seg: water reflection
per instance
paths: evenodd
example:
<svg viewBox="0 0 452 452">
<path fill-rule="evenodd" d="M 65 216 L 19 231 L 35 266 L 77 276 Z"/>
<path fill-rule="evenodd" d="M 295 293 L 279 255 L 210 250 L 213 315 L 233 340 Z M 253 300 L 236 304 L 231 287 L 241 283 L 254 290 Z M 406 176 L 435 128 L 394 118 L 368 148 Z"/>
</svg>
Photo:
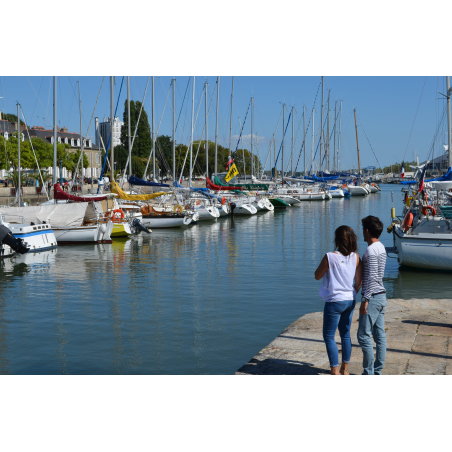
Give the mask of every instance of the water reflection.
<svg viewBox="0 0 452 452">
<path fill-rule="evenodd" d="M 323 255 L 333 249 L 334 228 L 346 223 L 357 231 L 361 255 L 366 247 L 361 232 L 361 218 L 370 214 L 379 216 L 387 226 L 390 215 L 390 189 L 384 188 L 382 193 L 364 198 L 337 199 L 326 202 L 306 202 L 299 208 L 257 214 L 250 217 L 221 218 L 214 222 L 202 222 L 189 228 L 158 230 L 106 245 L 60 247 L 52 253 L 20 256 L 0 261 L 0 373 L 175 374 L 232 373 L 300 315 L 322 309 L 322 303 L 317 294 L 320 284 L 313 279 L 313 272 Z M 388 259 L 385 280 L 389 296 L 405 298 L 447 297 L 452 287 L 449 274 L 400 269 L 396 260 Z M 381 239 L 384 245 L 392 246 L 392 237 L 384 231 Z M 401 209 L 401 202 L 396 195 L 396 209 Z"/>
</svg>

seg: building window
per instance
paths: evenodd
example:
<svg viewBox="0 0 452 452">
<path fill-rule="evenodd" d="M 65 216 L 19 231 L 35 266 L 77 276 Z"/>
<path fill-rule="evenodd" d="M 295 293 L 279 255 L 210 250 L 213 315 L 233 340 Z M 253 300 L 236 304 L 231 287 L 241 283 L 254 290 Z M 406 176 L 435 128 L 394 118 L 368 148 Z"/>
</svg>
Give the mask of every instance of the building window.
<svg viewBox="0 0 452 452">
<path fill-rule="evenodd" d="M 77 146 L 80 147 L 80 139 L 81 138 L 77 139 Z"/>
<path fill-rule="evenodd" d="M 61 143 L 61 137 L 57 137 L 58 144 L 59 143 Z"/>
<path fill-rule="evenodd" d="M 75 139 L 71 138 L 71 145 L 73 148 L 74 144 L 74 140 Z"/>
</svg>

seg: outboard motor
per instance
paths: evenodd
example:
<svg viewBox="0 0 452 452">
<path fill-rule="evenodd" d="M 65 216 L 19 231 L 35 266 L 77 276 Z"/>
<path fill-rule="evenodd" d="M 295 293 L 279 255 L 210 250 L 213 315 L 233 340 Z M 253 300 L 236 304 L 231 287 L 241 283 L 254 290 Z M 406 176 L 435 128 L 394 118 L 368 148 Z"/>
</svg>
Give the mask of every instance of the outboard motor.
<svg viewBox="0 0 452 452">
<path fill-rule="evenodd" d="M 234 215 L 234 209 L 236 208 L 236 204 L 233 202 L 231 202 L 230 205 L 230 211 L 232 218 Z"/>
<path fill-rule="evenodd" d="M 149 234 L 151 232 L 145 227 L 144 227 L 138 218 L 135 218 L 132 222 L 132 226 L 136 229 L 134 230 L 139 230 L 145 232 Z"/>
<path fill-rule="evenodd" d="M 0 225 L 0 243 L 7 245 L 12 249 L 17 252 L 21 254 L 28 253 L 29 249 L 21 238 L 16 238 L 8 228 L 3 225 Z"/>
</svg>

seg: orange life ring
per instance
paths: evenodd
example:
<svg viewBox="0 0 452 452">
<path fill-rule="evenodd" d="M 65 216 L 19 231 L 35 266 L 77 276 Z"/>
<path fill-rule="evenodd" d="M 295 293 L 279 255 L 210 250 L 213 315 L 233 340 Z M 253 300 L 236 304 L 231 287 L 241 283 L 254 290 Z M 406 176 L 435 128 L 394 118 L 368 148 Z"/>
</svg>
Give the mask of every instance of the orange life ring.
<svg viewBox="0 0 452 452">
<path fill-rule="evenodd" d="M 122 221 L 124 218 L 125 217 L 124 212 L 122 209 L 114 209 L 114 210 L 106 212 L 105 217 L 107 217 L 107 218 L 111 216 L 111 221 L 114 222 L 122 222 Z M 119 217 L 118 215 L 119 213 Z"/>
<path fill-rule="evenodd" d="M 412 225 L 414 217 L 414 216 L 410 211 L 405 217 L 401 227 L 404 232 L 408 231 Z"/>
<path fill-rule="evenodd" d="M 342 188 L 346 189 L 344 188 L 347 188 L 347 186 L 348 185 L 344 184 L 343 183 Z"/>
<path fill-rule="evenodd" d="M 221 203 L 223 206 L 226 202 L 226 198 L 224 197 L 222 197 L 221 202 Z"/>
<path fill-rule="evenodd" d="M 429 205 L 427 205 L 422 207 L 422 213 L 427 216 L 428 215 L 428 211 L 429 209 L 434 217 L 436 214 L 436 209 L 433 207 Z"/>
</svg>

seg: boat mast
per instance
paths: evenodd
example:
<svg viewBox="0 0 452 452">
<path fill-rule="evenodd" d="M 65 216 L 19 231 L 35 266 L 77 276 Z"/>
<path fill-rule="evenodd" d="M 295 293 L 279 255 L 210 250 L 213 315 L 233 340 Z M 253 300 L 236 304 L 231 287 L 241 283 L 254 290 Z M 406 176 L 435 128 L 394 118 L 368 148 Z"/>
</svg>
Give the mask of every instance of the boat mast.
<svg viewBox="0 0 452 452">
<path fill-rule="evenodd" d="M 154 76 L 152 76 L 152 144 L 153 164 L 153 181 L 156 181 L 156 171 L 155 152 L 155 125 L 154 98 L 155 94 L 154 89 Z"/>
<path fill-rule="evenodd" d="M 341 129 L 341 125 L 342 107 L 342 99 L 340 105 L 340 109 L 339 128 L 338 141 L 337 160 L 338 170 L 340 171 L 339 159 L 340 151 L 340 147 Z"/>
<path fill-rule="evenodd" d="M 132 165 L 131 144 L 131 120 L 130 99 L 130 78 L 131 77 L 127 76 L 127 98 L 128 120 L 128 143 L 129 165 L 129 176 L 132 176 Z"/>
<path fill-rule="evenodd" d="M 193 132 L 194 125 L 193 127 L 194 115 L 194 106 L 195 86 L 195 76 L 193 76 L 192 98 L 192 109 L 191 124 L 191 128 L 190 149 L 190 161 L 189 182 L 189 187 L 193 186 L 192 185 L 192 160 L 193 140 L 193 136 L 194 130 Z"/>
<path fill-rule="evenodd" d="M 281 158 L 282 156 L 281 162 L 282 166 L 281 177 L 281 182 L 283 186 L 284 168 L 284 154 L 285 128 L 285 102 L 283 105 L 283 128 L 282 130 L 283 134 L 282 141 Z"/>
<path fill-rule="evenodd" d="M 206 134 L 205 139 L 206 159 L 206 180 L 209 175 L 208 168 L 208 120 L 207 122 L 208 116 L 207 97 L 207 80 L 205 83 L 205 128 Z"/>
<path fill-rule="evenodd" d="M 54 101 L 53 110 L 53 120 L 54 132 L 53 136 L 54 140 L 53 171 L 53 186 L 57 181 L 56 170 L 57 172 L 57 78 L 55 75 L 53 78 L 53 103 Z M 20 120 L 18 117 L 19 125 L 20 130 Z M 50 192 L 49 195 L 50 197 Z"/>
<path fill-rule="evenodd" d="M 306 109 L 304 104 L 303 106 L 303 122 L 304 140 L 303 146 L 304 150 L 304 177 L 306 173 L 306 131 L 307 133 L 305 126 L 305 117 Z"/>
<path fill-rule="evenodd" d="M 323 113 L 324 93 L 324 76 L 322 76 L 322 87 L 321 106 L 321 115 L 320 134 L 320 151 L 319 155 L 320 157 L 320 161 L 321 161 L 323 153 Z"/>
<path fill-rule="evenodd" d="M 112 75 L 110 78 L 111 91 L 110 96 L 111 94 L 110 117 L 110 141 L 111 153 L 110 158 L 111 174 L 110 172 L 112 182 L 114 179 L 114 142 L 113 140 L 114 136 L 113 132 L 114 120 L 114 78 Z"/>
<path fill-rule="evenodd" d="M 358 159 L 358 163 L 359 175 L 361 174 L 360 165 L 359 147 L 358 142 L 358 134 L 357 130 L 356 115 L 356 109 L 354 109 L 355 128 L 356 133 L 357 151 Z"/>
<path fill-rule="evenodd" d="M 450 85 L 450 77 L 448 76 L 446 77 L 447 93 L 447 106 L 448 128 L 448 168 L 452 167 L 452 158 L 451 137 L 451 109 L 450 98 L 452 93 Z"/>
<path fill-rule="evenodd" d="M 294 106 L 292 106 L 292 142 L 291 161 L 291 174 L 292 178 L 294 176 L 293 165 L 293 160 L 294 142 Z"/>
<path fill-rule="evenodd" d="M 253 128 L 254 114 L 254 97 L 252 97 L 251 100 L 251 184 L 252 182 L 254 166 L 253 156 L 254 144 Z"/>
<path fill-rule="evenodd" d="M 327 138 L 326 147 L 327 157 L 326 161 L 327 171 L 330 172 L 330 93 L 330 89 L 328 94 L 327 111 Z"/>
<path fill-rule="evenodd" d="M 20 120 L 20 105 L 21 104 L 17 103 L 17 107 L 18 129 L 18 133 L 17 137 L 18 141 L 18 205 L 20 208 L 21 204 L 21 167 L 20 146 L 21 139 Z"/>
<path fill-rule="evenodd" d="M 78 81 L 79 95 L 79 100 L 80 128 L 80 148 L 81 156 L 80 154 L 81 162 L 81 190 L 82 196 L 84 193 L 84 144 L 82 132 L 82 111 L 81 100 L 80 85 L 80 81 Z"/>
<path fill-rule="evenodd" d="M 337 101 L 335 101 L 335 106 L 334 133 L 334 139 L 333 158 L 333 172 L 335 172 L 337 171 L 336 152 L 336 135 L 337 117 Z"/>
<path fill-rule="evenodd" d="M 312 124 L 312 139 L 311 156 L 310 158 L 311 162 L 311 166 L 312 168 L 314 152 L 315 132 L 314 127 L 315 112 L 315 108 L 313 108 L 312 119 L 313 119 Z M 306 167 L 305 169 L 305 177 L 306 175 Z"/>
<path fill-rule="evenodd" d="M 173 91 L 173 134 L 172 132 L 173 138 L 172 148 L 173 152 L 173 184 L 175 181 L 176 173 L 175 152 L 175 125 L 176 127 L 175 120 L 175 86 L 176 80 L 177 79 L 173 78 L 173 87 L 172 85 Z"/>
<path fill-rule="evenodd" d="M 215 175 L 219 174 L 218 173 L 217 163 L 218 153 L 218 124 L 219 104 L 219 100 L 220 80 L 220 76 L 218 76 L 217 79 L 217 95 L 216 116 L 216 120 L 215 141 Z"/>
<path fill-rule="evenodd" d="M 229 154 L 232 158 L 231 151 L 232 134 L 232 130 L 233 112 L 233 101 L 234 83 L 234 75 L 232 78 L 232 82 L 231 101 L 231 107 L 230 122 L 230 126 L 229 145 Z"/>
</svg>

